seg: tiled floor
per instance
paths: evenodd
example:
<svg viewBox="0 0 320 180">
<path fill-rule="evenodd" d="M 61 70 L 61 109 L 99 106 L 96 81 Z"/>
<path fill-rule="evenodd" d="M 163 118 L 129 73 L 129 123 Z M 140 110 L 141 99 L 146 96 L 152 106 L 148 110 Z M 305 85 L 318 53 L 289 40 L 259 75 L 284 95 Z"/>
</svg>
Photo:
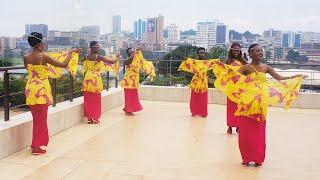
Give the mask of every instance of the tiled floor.
<svg viewBox="0 0 320 180">
<path fill-rule="evenodd" d="M 42 156 L 30 156 L 30 150 L 26 149 L 4 159 L 0 160 L 0 179 L 69 179 L 146 180 L 202 180 L 225 179 L 235 180 L 247 179 L 272 179 L 276 180 L 293 179 L 320 179 L 320 147 L 319 142 L 320 110 L 301 110 L 293 109 L 288 111 L 281 109 L 270 109 L 267 125 L 267 152 L 265 164 L 259 168 L 250 167 L 246 168 L 240 165 L 241 159 L 237 142 L 237 135 L 226 135 L 225 106 L 209 105 L 209 115 L 207 119 L 190 117 L 188 104 L 184 103 L 154 102 L 143 101 L 144 110 L 133 116 L 124 116 L 121 106 L 103 115 L 101 125 L 89 125 L 84 123 L 54 136 L 50 141 L 47 154 Z"/>
</svg>

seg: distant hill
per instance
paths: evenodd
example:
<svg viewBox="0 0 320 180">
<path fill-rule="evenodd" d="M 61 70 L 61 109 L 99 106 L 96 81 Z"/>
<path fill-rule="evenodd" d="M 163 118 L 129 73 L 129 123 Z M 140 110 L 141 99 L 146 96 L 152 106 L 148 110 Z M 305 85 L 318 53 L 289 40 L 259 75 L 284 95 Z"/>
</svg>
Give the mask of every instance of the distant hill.
<svg viewBox="0 0 320 180">
<path fill-rule="evenodd" d="M 258 34 L 254 34 L 248 31 L 244 32 L 245 33 L 240 33 L 234 30 L 230 30 L 229 33 L 229 38 L 231 39 L 238 40 L 242 40 L 243 36 L 244 37 L 247 39 L 251 39 L 261 36 Z"/>
</svg>

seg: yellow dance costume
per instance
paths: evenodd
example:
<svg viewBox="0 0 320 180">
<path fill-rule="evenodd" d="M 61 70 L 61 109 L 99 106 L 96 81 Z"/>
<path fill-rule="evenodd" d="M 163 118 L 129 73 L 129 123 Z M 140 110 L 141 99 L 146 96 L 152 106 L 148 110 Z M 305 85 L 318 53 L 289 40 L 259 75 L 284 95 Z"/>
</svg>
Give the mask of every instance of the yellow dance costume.
<svg viewBox="0 0 320 180">
<path fill-rule="evenodd" d="M 57 78 L 61 77 L 63 70 L 63 68 L 58 68 L 48 64 L 49 65 L 35 65 L 29 64 L 27 65 L 28 75 L 28 81 L 27 81 L 25 93 L 26 97 L 26 104 L 28 105 L 47 104 L 52 104 L 53 100 L 51 91 L 51 87 L 48 79 L 51 78 Z M 71 73 L 72 73 L 76 72 L 78 57 L 78 53 L 73 53 L 67 69 L 71 71 Z M 61 62 L 65 60 L 67 53 L 61 52 L 53 52 L 51 53 L 47 53 L 49 56 Z"/>
<path fill-rule="evenodd" d="M 121 85 L 123 88 L 130 89 L 138 89 L 139 85 L 139 75 L 140 71 L 149 75 L 152 82 L 156 75 L 154 66 L 153 66 L 152 62 L 148 61 L 145 60 L 143 56 L 141 51 L 136 51 L 136 55 L 135 55 L 131 64 L 127 66 L 125 74 L 123 80 L 121 81 Z"/>
<path fill-rule="evenodd" d="M 26 97 L 26 103 L 27 105 L 48 104 L 52 104 L 53 100 L 51 91 L 51 87 L 48 78 L 48 67 L 44 65 L 35 65 L 29 64 L 27 65 L 28 75 L 28 81 L 27 81 L 25 93 Z"/>
<path fill-rule="evenodd" d="M 189 86 L 190 88 L 191 89 L 197 93 L 203 93 L 208 91 L 208 80 L 207 71 L 212 70 L 213 67 L 216 61 L 219 61 L 215 59 L 207 60 L 196 60 L 189 58 L 184 61 L 181 64 L 178 70 L 179 71 L 183 71 L 188 72 L 194 74 Z"/>
<path fill-rule="evenodd" d="M 85 75 L 82 88 L 82 91 L 90 92 L 95 93 L 100 93 L 103 89 L 103 82 L 101 76 L 102 73 L 110 71 L 113 71 L 116 77 L 118 76 L 119 68 L 119 62 L 117 62 L 114 64 L 112 64 L 101 61 L 100 62 L 96 61 L 85 60 L 83 63 L 83 72 Z"/>
<path fill-rule="evenodd" d="M 271 81 L 267 80 L 265 73 L 259 72 L 256 69 L 255 72 L 245 76 L 239 73 L 238 70 L 239 68 L 224 64 L 220 62 L 216 62 L 214 66 L 213 70 L 217 77 L 217 79 L 215 82 L 215 87 L 220 90 L 227 95 L 230 100 L 236 103 L 238 107 L 235 113 L 236 116 L 244 116 L 252 118 L 258 121 L 265 121 L 266 119 L 267 110 L 268 106 L 274 106 L 279 103 L 283 103 L 287 109 L 289 108 L 298 96 L 302 81 L 302 77 L 280 81 Z M 256 119 L 257 115 L 262 115 L 261 118 L 257 118 Z"/>
</svg>

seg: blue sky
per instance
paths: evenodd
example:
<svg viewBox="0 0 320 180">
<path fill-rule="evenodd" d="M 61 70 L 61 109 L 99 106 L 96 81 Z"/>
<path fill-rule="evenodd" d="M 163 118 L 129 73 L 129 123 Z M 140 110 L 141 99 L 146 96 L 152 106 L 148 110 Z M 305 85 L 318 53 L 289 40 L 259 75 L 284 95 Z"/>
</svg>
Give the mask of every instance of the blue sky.
<svg viewBox="0 0 320 180">
<path fill-rule="evenodd" d="M 234 29 L 241 32 L 249 30 L 255 33 L 259 33 L 268 28 L 272 28 L 281 30 L 304 31 L 313 31 L 320 32 L 320 0 L 269 0 L 265 1 L 249 0 L 195 0 L 161 0 L 157 1 L 147 0 L 118 0 L 114 1 L 108 0 L 0 0 L 0 14 L 1 20 L 0 35 L 11 36 L 21 36 L 24 32 L 24 24 L 31 23 L 41 23 L 48 24 L 50 30 L 77 30 L 83 25 L 100 25 L 102 33 L 110 32 L 112 24 L 112 15 L 122 15 L 123 29 L 132 31 L 133 27 L 133 21 L 139 18 L 144 18 L 157 16 L 161 13 L 165 18 L 165 24 L 175 23 L 183 30 L 191 28 L 195 28 L 197 21 L 218 20 L 228 25 L 230 29 Z"/>
</svg>

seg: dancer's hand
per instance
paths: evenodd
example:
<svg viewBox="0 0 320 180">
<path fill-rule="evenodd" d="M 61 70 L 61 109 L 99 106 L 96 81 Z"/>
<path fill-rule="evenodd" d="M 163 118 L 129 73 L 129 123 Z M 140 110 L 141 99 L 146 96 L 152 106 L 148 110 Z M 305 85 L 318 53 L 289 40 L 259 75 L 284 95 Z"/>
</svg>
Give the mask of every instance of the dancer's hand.
<svg viewBox="0 0 320 180">
<path fill-rule="evenodd" d="M 116 56 L 117 59 L 120 59 L 120 53 L 117 53 Z"/>
<path fill-rule="evenodd" d="M 81 49 L 79 48 L 73 48 L 69 51 L 72 53 L 74 52 L 78 53 Z"/>
<path fill-rule="evenodd" d="M 298 74 L 291 77 L 294 78 L 301 77 L 303 79 L 307 79 L 308 77 L 308 76 L 300 74 Z"/>
</svg>

